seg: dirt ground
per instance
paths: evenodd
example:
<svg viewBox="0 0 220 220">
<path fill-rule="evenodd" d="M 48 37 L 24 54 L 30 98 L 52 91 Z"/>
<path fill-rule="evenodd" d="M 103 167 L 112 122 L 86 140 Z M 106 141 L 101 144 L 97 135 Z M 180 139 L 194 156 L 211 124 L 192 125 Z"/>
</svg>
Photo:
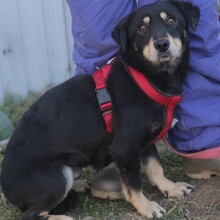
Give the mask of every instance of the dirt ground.
<svg viewBox="0 0 220 220">
<path fill-rule="evenodd" d="M 194 181 L 195 183 L 195 191 L 189 196 L 188 200 L 190 201 L 189 204 L 188 216 L 186 215 L 187 219 L 192 220 L 220 220 L 220 177 L 214 177 L 209 180 L 198 180 Z"/>
</svg>

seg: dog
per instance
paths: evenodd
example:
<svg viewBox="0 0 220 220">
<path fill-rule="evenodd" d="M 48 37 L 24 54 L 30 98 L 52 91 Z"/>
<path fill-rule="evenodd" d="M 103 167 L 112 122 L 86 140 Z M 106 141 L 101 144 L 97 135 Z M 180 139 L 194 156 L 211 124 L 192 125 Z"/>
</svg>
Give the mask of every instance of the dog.
<svg viewBox="0 0 220 220">
<path fill-rule="evenodd" d="M 136 70 L 143 79 L 147 78 L 150 85 L 160 94 L 171 97 L 182 93 L 182 86 L 187 73 L 189 59 L 188 36 L 189 25 L 195 31 L 199 21 L 200 13 L 199 8 L 187 2 L 180 2 L 171 0 L 158 2 L 147 6 L 142 7 L 121 20 L 112 32 L 112 37 L 120 46 L 120 53 L 112 63 L 109 74 L 106 80 L 106 87 L 112 103 L 112 133 L 107 131 L 97 98 L 94 80 L 91 75 L 78 75 L 51 89 L 38 99 L 22 117 L 11 138 L 7 147 L 2 165 L 1 176 L 1 184 L 3 192 L 8 201 L 18 207 L 24 212 L 21 220 L 71 220 L 71 217 L 64 215 L 74 204 L 76 196 L 72 188 L 75 182 L 81 174 L 82 168 L 91 165 L 97 168 L 105 166 L 114 160 L 118 170 L 125 199 L 133 205 L 140 214 L 149 218 L 162 218 L 166 211 L 154 201 L 149 201 L 141 191 L 142 186 L 141 169 L 146 173 L 152 185 L 157 186 L 162 193 L 169 197 L 181 197 L 193 191 L 193 186 L 183 182 L 174 183 L 165 177 L 155 145 L 155 142 L 166 124 L 166 106 L 157 102 L 143 92 L 130 76 L 130 69 Z"/>
</svg>

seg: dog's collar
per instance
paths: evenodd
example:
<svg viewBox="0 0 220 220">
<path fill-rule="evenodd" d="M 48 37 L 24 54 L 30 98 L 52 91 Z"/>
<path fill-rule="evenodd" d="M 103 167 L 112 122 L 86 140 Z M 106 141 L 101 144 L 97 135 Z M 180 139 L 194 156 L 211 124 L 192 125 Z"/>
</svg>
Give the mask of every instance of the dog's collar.
<svg viewBox="0 0 220 220">
<path fill-rule="evenodd" d="M 162 93 L 155 88 L 143 74 L 129 66 L 124 65 L 132 79 L 143 93 L 148 97 L 158 103 L 162 105 L 166 108 L 166 120 L 165 125 L 161 133 L 157 136 L 156 141 L 162 138 L 166 134 L 169 129 L 172 122 L 173 115 L 174 109 L 179 102 L 181 101 L 182 97 L 181 95 L 170 96 Z M 97 99 L 105 121 L 107 131 L 110 133 L 112 132 L 112 104 L 111 99 L 106 89 L 106 79 L 111 69 L 112 63 L 106 65 L 100 69 L 96 70 L 92 75 L 95 82 L 96 92 Z"/>
<path fill-rule="evenodd" d="M 130 66 L 126 66 L 126 64 L 124 64 L 125 67 L 130 76 L 135 83 L 143 93 L 152 99 L 156 102 L 160 104 L 165 106 L 172 105 L 176 105 L 181 101 L 182 97 L 182 95 L 181 94 L 173 95 L 174 96 L 166 94 L 165 94 L 159 91 L 156 87 L 152 85 L 148 79 L 140 72 Z"/>
</svg>

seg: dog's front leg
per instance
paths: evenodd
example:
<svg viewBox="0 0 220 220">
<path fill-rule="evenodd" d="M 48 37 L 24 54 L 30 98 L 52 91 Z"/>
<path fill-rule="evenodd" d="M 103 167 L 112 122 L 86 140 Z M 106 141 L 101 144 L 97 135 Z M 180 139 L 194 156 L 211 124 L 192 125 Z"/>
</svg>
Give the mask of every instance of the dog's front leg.
<svg viewBox="0 0 220 220">
<path fill-rule="evenodd" d="M 160 218 L 164 216 L 165 210 L 161 207 L 155 202 L 149 201 L 144 195 L 141 190 L 142 186 L 142 182 L 140 166 L 140 153 L 138 148 L 137 143 L 133 143 L 128 140 L 116 139 L 116 137 L 113 141 L 111 148 L 111 153 L 115 161 L 118 168 L 120 174 L 122 187 L 124 195 L 127 201 L 131 203 L 137 210 L 141 214 L 149 218 Z"/>
<path fill-rule="evenodd" d="M 158 187 L 159 189 L 166 197 L 181 198 L 188 194 L 192 191 L 194 187 L 191 185 L 187 183 L 183 182 L 177 182 L 175 183 L 165 177 L 163 169 L 160 163 L 159 156 L 155 145 L 150 145 L 146 147 L 146 148 L 142 150 L 141 157 L 141 166 L 147 175 L 151 184 Z"/>
</svg>

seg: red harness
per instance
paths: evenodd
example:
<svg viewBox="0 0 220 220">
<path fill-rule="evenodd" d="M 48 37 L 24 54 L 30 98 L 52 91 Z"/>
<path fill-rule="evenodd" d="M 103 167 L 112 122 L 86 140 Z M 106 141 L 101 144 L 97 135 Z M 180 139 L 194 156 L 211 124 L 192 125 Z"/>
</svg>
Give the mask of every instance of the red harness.
<svg viewBox="0 0 220 220">
<path fill-rule="evenodd" d="M 150 98 L 156 102 L 166 107 L 166 120 L 165 125 L 163 129 L 157 137 L 156 142 L 160 139 L 167 133 L 170 128 L 172 122 L 174 109 L 181 100 L 183 98 L 179 95 L 173 96 L 168 96 L 156 90 L 142 73 L 141 73 L 129 66 L 128 67 L 128 73 L 129 71 L 132 78 L 140 89 Z M 102 69 L 98 69 L 93 73 L 93 77 L 96 85 L 97 98 L 105 121 L 107 131 L 110 133 L 112 132 L 112 104 L 111 99 L 106 89 L 106 84 L 105 82 L 108 75 L 110 71 L 112 64 L 106 64 Z"/>
</svg>

